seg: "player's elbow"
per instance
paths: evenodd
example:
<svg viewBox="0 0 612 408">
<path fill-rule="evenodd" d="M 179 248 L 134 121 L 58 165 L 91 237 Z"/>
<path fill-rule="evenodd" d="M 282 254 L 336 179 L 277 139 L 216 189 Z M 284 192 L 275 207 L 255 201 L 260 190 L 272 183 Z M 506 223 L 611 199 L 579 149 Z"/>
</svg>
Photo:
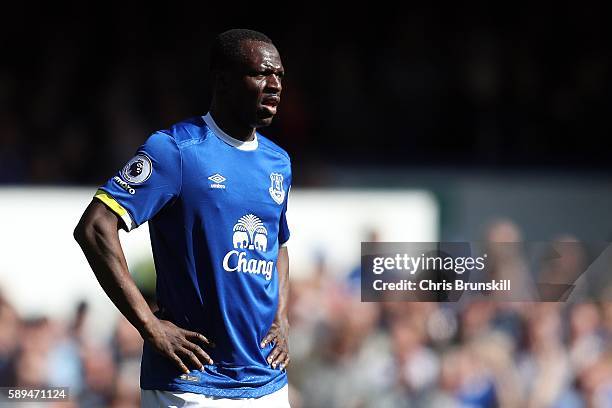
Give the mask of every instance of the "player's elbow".
<svg viewBox="0 0 612 408">
<path fill-rule="evenodd" d="M 80 222 L 75 228 L 73 231 L 73 238 L 79 243 L 82 238 L 82 232 L 80 226 Z"/>
<path fill-rule="evenodd" d="M 73 236 L 76 241 L 79 245 L 83 247 L 87 242 L 89 237 L 91 237 L 94 229 L 91 222 L 84 217 L 83 217 L 76 226 L 73 232 Z"/>
<path fill-rule="evenodd" d="M 102 212 L 97 203 L 92 203 L 86 210 L 73 231 L 73 236 L 80 246 L 84 248 L 95 242 L 99 235 L 105 235 L 108 230 L 110 229 L 109 222 L 103 211 Z"/>
</svg>

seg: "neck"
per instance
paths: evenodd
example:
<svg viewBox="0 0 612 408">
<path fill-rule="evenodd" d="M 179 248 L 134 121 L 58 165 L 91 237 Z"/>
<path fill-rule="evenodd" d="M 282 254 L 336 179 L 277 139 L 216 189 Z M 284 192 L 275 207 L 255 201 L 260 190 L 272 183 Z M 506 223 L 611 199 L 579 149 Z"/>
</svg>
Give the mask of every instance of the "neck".
<svg viewBox="0 0 612 408">
<path fill-rule="evenodd" d="M 215 122 L 219 128 L 228 135 L 235 139 L 246 142 L 254 140 L 255 130 L 253 127 L 240 125 L 228 111 L 219 108 L 214 102 L 210 107 L 209 111 Z"/>
</svg>

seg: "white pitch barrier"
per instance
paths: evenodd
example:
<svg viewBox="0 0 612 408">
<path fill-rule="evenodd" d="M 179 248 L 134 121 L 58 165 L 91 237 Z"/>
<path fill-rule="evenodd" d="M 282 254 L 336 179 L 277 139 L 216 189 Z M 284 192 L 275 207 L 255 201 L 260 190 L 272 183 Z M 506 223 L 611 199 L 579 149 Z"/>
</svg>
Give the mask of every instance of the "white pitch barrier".
<svg viewBox="0 0 612 408">
<path fill-rule="evenodd" d="M 0 188 L 0 291 L 23 317 L 42 316 L 65 320 L 72 316 L 77 302 L 85 298 L 90 306 L 90 317 L 87 328 L 90 334 L 102 339 L 110 335 L 118 315 L 117 310 L 100 287 L 77 243 L 73 240 L 73 231 L 82 213 L 92 198 L 96 188 L 19 188 Z M 288 244 L 291 277 L 296 280 L 311 273 L 319 257 L 323 256 L 331 273 L 342 276 L 360 263 L 360 242 L 366 240 L 368 231 L 376 230 L 381 241 L 418 241 L 425 242 L 438 241 L 439 209 L 435 198 L 428 191 L 404 190 L 291 189 L 287 218 L 292 233 Z M 129 233 L 119 232 L 129 266 L 152 259 L 147 223 Z"/>
</svg>

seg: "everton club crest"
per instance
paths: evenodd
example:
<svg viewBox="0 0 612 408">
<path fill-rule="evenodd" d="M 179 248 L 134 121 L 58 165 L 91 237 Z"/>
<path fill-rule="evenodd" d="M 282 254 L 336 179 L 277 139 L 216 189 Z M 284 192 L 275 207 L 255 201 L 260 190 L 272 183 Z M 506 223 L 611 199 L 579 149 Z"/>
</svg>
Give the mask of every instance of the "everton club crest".
<svg viewBox="0 0 612 408">
<path fill-rule="evenodd" d="M 283 203 L 285 196 L 285 192 L 283 188 L 283 178 L 282 174 L 276 173 L 271 173 L 270 176 L 271 181 L 271 185 L 269 189 L 269 192 L 273 200 L 279 205 Z"/>
</svg>

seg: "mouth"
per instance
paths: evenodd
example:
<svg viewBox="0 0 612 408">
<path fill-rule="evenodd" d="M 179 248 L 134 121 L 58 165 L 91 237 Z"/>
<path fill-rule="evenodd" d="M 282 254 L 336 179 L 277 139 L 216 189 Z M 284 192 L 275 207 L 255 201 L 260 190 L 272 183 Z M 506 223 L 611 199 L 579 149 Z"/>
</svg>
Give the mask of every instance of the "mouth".
<svg viewBox="0 0 612 408">
<path fill-rule="evenodd" d="M 280 96 L 276 95 L 268 95 L 270 96 L 265 96 L 262 98 L 261 105 L 271 111 L 276 112 L 276 109 L 280 102 Z"/>
</svg>

